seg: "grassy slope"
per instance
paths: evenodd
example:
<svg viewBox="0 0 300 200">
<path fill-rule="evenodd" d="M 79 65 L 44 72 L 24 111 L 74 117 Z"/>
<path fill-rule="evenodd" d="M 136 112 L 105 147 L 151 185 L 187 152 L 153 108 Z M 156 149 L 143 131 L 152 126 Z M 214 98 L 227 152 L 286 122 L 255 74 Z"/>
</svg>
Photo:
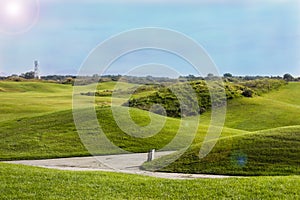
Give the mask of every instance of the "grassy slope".
<svg viewBox="0 0 300 200">
<path fill-rule="evenodd" d="M 195 199 L 199 198 L 212 199 L 218 198 L 241 199 L 286 199 L 299 198 L 300 176 L 276 177 L 258 177 L 215 180 L 210 179 L 183 181 L 166 180 L 139 176 L 111 173 L 89 172 L 69 172 L 35 168 L 18 165 L 0 164 L 0 199 L 87 199 L 91 198 L 114 199 Z M 70 86 L 49 84 L 50 88 L 54 87 L 58 91 L 47 92 L 43 90 L 31 92 L 1 92 L 5 88 L 2 83 L 0 87 L 0 98 L 1 102 L 0 113 L 0 155 L 1 159 L 31 158 L 64 156 L 84 155 L 88 153 L 81 144 L 74 127 L 70 110 L 71 94 Z M 291 150 L 296 146 L 285 148 L 292 143 L 299 142 L 299 137 L 294 138 L 293 132 L 299 134 L 299 127 L 290 127 L 264 131 L 254 134 L 242 130 L 251 130 L 269 129 L 274 126 L 298 125 L 298 114 L 294 112 L 284 112 L 286 120 L 277 120 L 278 108 L 285 109 L 290 106 L 297 107 L 299 97 L 288 98 L 295 92 L 299 90 L 300 84 L 296 83 L 287 86 L 279 92 L 275 92 L 255 99 L 248 99 L 255 102 L 252 109 L 248 109 L 248 100 L 239 99 L 229 103 L 227 122 L 222 134 L 225 138 L 219 141 L 217 148 L 213 151 L 237 149 L 236 154 L 233 154 L 230 164 L 225 162 L 224 168 L 219 168 L 220 164 L 212 162 L 211 167 L 220 172 L 225 169 L 244 171 L 244 167 L 238 167 L 235 162 L 240 155 L 247 156 L 247 162 L 264 152 L 273 159 L 283 151 L 283 156 L 298 158 L 299 143 L 293 155 Z M 209 113 L 203 116 L 201 128 L 193 146 L 192 151 L 188 151 L 180 162 L 187 158 L 186 163 L 175 168 L 178 171 L 185 168 L 187 163 L 199 171 L 199 167 L 192 158 L 196 155 L 205 132 L 208 121 Z M 146 113 L 142 114 L 138 111 L 134 115 L 138 123 L 138 119 L 147 119 Z M 226 150 L 218 160 L 221 161 L 230 155 Z M 247 118 L 259 111 L 265 115 Z M 3 83 L 10 85 L 13 89 L 21 83 Z M 110 99 L 99 98 L 99 101 L 107 103 Z M 108 108 L 97 111 L 109 113 Z M 270 98 L 275 103 L 270 106 L 268 102 Z M 258 156 L 259 159 L 268 159 L 266 156 Z M 233 109 L 244 103 L 237 111 Z M 261 122 L 265 117 L 269 115 L 268 120 Z M 38 106 L 32 106 L 32 102 L 37 102 Z M 267 105 L 268 111 L 262 111 Z M 41 132 L 36 132 L 36 128 L 40 128 Z M 270 147 L 276 150 L 270 153 Z M 170 131 L 177 128 L 170 126 Z M 283 140 L 287 135 L 290 140 Z M 228 149 L 228 142 L 233 148 Z M 241 120 L 235 124 L 233 120 Z M 209 158 L 216 159 L 212 154 Z M 261 149 L 259 144 L 265 144 Z M 118 133 L 116 126 L 114 133 Z M 239 141 L 245 141 L 244 145 Z M 255 122 L 258 126 L 251 124 Z M 154 144 L 158 140 L 153 140 Z M 294 167 L 295 171 L 294 163 L 290 163 Z M 231 128 L 240 128 L 241 130 Z"/>
<path fill-rule="evenodd" d="M 300 90 L 300 83 L 290 83 L 281 90 L 259 97 L 249 99 L 243 98 L 228 102 L 228 106 L 225 126 L 241 130 L 254 131 L 254 132 L 242 133 L 238 135 L 226 137 L 218 142 L 213 151 L 203 160 L 199 160 L 198 155 L 200 148 L 202 144 L 200 140 L 194 145 L 177 161 L 162 171 L 177 172 L 197 173 L 233 174 L 254 175 L 287 174 L 300 174 L 300 124 L 298 104 L 300 98 L 296 98 Z M 151 170 L 166 158 L 151 163 L 147 163 L 144 167 Z M 205 113 L 203 119 L 204 123 L 208 123 L 209 113 Z M 246 162 L 245 166 L 237 163 L 242 162 L 244 158 Z"/>
<path fill-rule="evenodd" d="M 38 158 L 61 157 L 77 156 L 84 155 L 90 155 L 83 146 L 76 131 L 73 119 L 72 110 L 67 110 L 45 115 L 42 117 L 36 117 L 24 118 L 7 122 L 8 121 L 0 123 L 0 131 L 1 135 L 0 146 L 0 160 L 11 159 L 31 159 Z M 161 133 L 149 138 L 145 139 L 132 138 L 121 131 L 118 127 L 113 118 L 110 108 L 102 108 L 96 110 L 99 117 L 99 122 L 107 136 L 119 146 L 133 152 L 145 152 L 154 147 L 159 148 L 163 146 L 172 139 L 178 128 L 178 119 L 168 118 L 167 122 Z M 135 109 L 131 109 L 135 122 L 144 125 L 150 122 L 149 114 L 148 112 Z M 156 120 L 160 121 L 163 116 L 155 115 Z M 103 151 L 98 153 L 110 153 L 103 149 Z M 126 108 L 120 107 L 121 110 Z"/>
<path fill-rule="evenodd" d="M 64 85 L 52 83 L 30 82 L 10 82 L 2 81 L 0 84 L 0 127 L 1 159 L 34 158 L 30 155 L 41 155 L 39 157 L 57 157 L 75 155 L 88 155 L 76 133 L 73 123 L 70 119 L 72 116 L 70 110 L 72 108 L 72 87 L 69 85 Z M 65 112 L 62 110 L 69 110 Z"/>
<path fill-rule="evenodd" d="M 1 137 L 0 141 L 1 145 L 0 150 L 1 159 L 20 159 L 56 157 L 88 155 L 77 134 L 72 117 L 72 112 L 68 111 L 61 111 L 55 113 L 43 115 L 43 117 L 38 116 L 27 118 L 23 118 L 7 122 L 0 123 L 0 129 Z"/>
<path fill-rule="evenodd" d="M 117 89 L 124 90 L 135 87 L 136 85 L 137 84 L 133 84 L 124 82 L 103 82 L 99 84 L 98 83 L 97 89 L 101 91 L 102 90 L 113 90 Z"/>
<path fill-rule="evenodd" d="M 3 199 L 217 199 L 296 199 L 300 198 L 300 180 L 299 176 L 279 177 L 263 177 L 241 178 L 215 179 L 181 180 L 170 180 L 153 178 L 141 176 L 114 173 L 92 172 L 71 172 L 37 168 L 18 165 L 0 164 L 0 198 Z"/>
<path fill-rule="evenodd" d="M 70 101 L 70 86 L 66 86 L 54 84 L 38 83 L 1 83 L 1 89 L 8 92 L 1 92 L 1 98 L 3 98 L 2 94 L 11 97 L 11 102 L 3 101 L 4 104 L 11 103 L 10 108 L 15 110 L 14 118 L 0 118 L 0 138 L 0 159 L 24 159 L 58 157 L 63 157 L 88 155 L 77 134 L 73 121 L 71 110 L 65 110 L 71 106 L 65 102 Z M 281 90 L 264 96 L 251 99 L 244 98 L 235 100 L 229 102 L 226 125 L 221 136 L 226 137 L 234 135 L 239 135 L 250 134 L 244 130 L 253 131 L 300 124 L 297 109 L 294 108 L 298 102 L 292 99 L 296 96 L 288 96 L 288 91 L 293 94 L 298 92 L 300 85 L 299 83 L 292 83 Z M 174 119 L 168 118 L 167 123 L 163 130 L 155 136 L 147 139 L 133 139 L 122 132 L 114 121 L 109 108 L 100 108 L 98 111 L 99 120 L 105 132 L 112 141 L 119 146 L 127 150 L 135 152 L 142 152 L 154 147 L 158 149 L 171 140 L 178 128 L 179 119 Z M 200 127 L 192 149 L 181 159 L 188 165 L 182 165 L 180 160 L 173 166 L 172 171 L 186 171 L 190 166 L 189 162 L 195 165 L 189 172 L 203 172 L 198 160 L 193 156 L 199 149 L 207 128 L 209 113 L 206 113 L 201 121 L 203 125 Z M 250 160 L 252 154 L 259 155 L 265 152 L 273 142 L 272 137 L 266 140 L 260 140 L 260 138 L 255 136 L 251 146 L 256 147 L 256 142 L 266 142 L 268 148 L 251 148 L 256 150 L 246 154 Z M 137 123 L 145 125 L 149 122 L 149 113 L 141 110 L 131 109 L 133 113 L 132 116 Z M 62 111 L 51 113 L 43 108 L 48 108 L 48 101 L 40 101 L 38 97 L 43 97 L 46 99 L 53 97 L 52 101 L 60 102 L 61 106 L 52 106 L 57 110 L 61 109 Z M 28 105 L 34 98 L 42 104 L 34 108 L 30 114 L 30 106 L 22 106 L 24 101 Z M 230 145 L 234 141 L 249 141 L 246 137 L 251 136 L 243 136 L 227 140 Z M 248 142 L 243 146 L 225 146 L 226 150 L 234 149 L 238 151 L 243 148 L 247 149 Z M 284 139 L 288 141 L 293 139 L 293 144 L 297 146 L 294 150 L 298 154 L 297 144 L 299 136 L 291 139 L 288 134 Z M 292 162 L 293 170 L 285 169 L 287 174 L 298 172 L 294 165 L 299 163 Z M 247 174 L 253 174 L 258 173 L 259 167 L 249 168 Z M 226 174 L 225 169 L 220 168 L 205 172 L 214 173 L 221 172 Z M 21 107 L 29 113 L 28 115 L 23 114 L 15 115 Z M 231 170 L 227 173 L 243 173 L 244 168 Z M 277 145 L 282 145 L 278 149 L 286 149 L 286 143 L 283 141 Z M 270 133 L 277 137 L 277 133 L 284 134 L 278 129 Z M 38 116 L 32 117 L 35 113 L 44 113 L 43 117 Z M 23 96 L 23 100 L 19 99 L 14 99 L 15 95 Z M 282 106 L 281 99 L 291 106 Z M 159 121 L 163 118 L 153 114 L 154 118 Z M 282 173 L 277 169 L 273 169 L 274 174 Z M 109 85 L 103 87 L 113 87 L 113 83 L 103 83 Z M 254 166 L 256 164 L 249 161 L 248 165 Z M 290 154 L 288 154 L 282 154 L 281 159 Z M 276 156 L 271 150 L 270 156 Z M 110 153 L 104 151 L 98 153 Z M 289 132 L 288 128 L 283 130 Z M 297 128 L 295 135 L 299 132 Z M 228 156 L 223 158 L 226 158 L 228 163 Z M 264 132 L 259 134 L 263 136 Z"/>
<path fill-rule="evenodd" d="M 296 126 L 290 127 L 272 129 L 269 130 L 224 137 L 218 141 L 213 150 L 204 158 L 200 160 L 199 157 L 199 151 L 202 144 L 200 143 L 194 145 L 178 160 L 162 170 L 168 172 L 199 173 L 219 174 L 238 175 L 280 175 L 295 174 L 300 175 L 300 126 Z M 155 166 L 159 166 L 167 157 L 156 160 L 150 163 L 145 163 L 143 168 L 150 170 L 155 169 Z"/>
<path fill-rule="evenodd" d="M 290 83 L 281 89 L 280 92 L 274 92 L 267 95 L 265 97 L 271 100 L 276 100 L 281 102 L 284 103 L 290 104 L 294 106 L 300 106 L 300 94 L 299 83 L 295 83 L 291 82 Z"/>
<path fill-rule="evenodd" d="M 296 105 L 288 106 L 282 103 L 278 100 L 270 100 L 264 97 L 255 97 L 257 98 L 249 99 L 244 98 L 242 99 L 238 99 L 228 103 L 230 104 L 227 109 L 226 121 L 225 126 L 237 129 L 250 131 L 254 131 L 285 126 L 296 125 L 300 125 L 300 118 L 296 117 L 300 115 L 299 109 Z"/>
<path fill-rule="evenodd" d="M 0 109 L 0 122 L 6 121 L 13 120 L 24 117 L 33 117 L 39 115 L 39 116 L 48 113 L 55 112 L 60 110 L 71 109 L 72 105 L 72 87 L 69 85 L 63 85 L 51 83 L 31 82 L 0 82 L 0 100 L 1 104 Z"/>
<path fill-rule="evenodd" d="M 300 83 L 290 83 L 279 90 L 269 93 L 262 96 L 251 98 L 241 98 L 228 101 L 225 126 L 226 127 L 242 130 L 251 131 L 255 131 L 268 129 L 286 126 L 300 125 L 300 118 L 298 117 L 300 113 L 299 109 L 300 107 Z M 203 123 L 208 123 L 210 115 L 210 113 L 204 113 L 202 117 L 203 119 Z"/>
<path fill-rule="evenodd" d="M 70 110 L 72 107 L 72 86 L 53 83 L 31 82 L 18 82 L 0 81 L 0 100 L 1 104 L 0 111 L 0 122 L 13 120 L 25 117 L 30 117 L 39 116 L 64 110 Z M 114 89 L 116 82 L 105 82 L 98 85 L 97 90 L 103 90 L 107 89 L 110 90 Z M 99 98 L 95 98 L 98 105 L 110 105 L 111 101 L 111 97 L 103 97 Z M 121 83 L 118 85 L 121 89 L 133 87 L 133 84 Z M 126 100 L 120 99 L 120 105 Z M 90 85 L 91 88 L 95 87 L 94 85 Z"/>
<path fill-rule="evenodd" d="M 23 118 L 15 120 L 0 122 L 0 160 L 32 159 L 43 158 L 64 157 L 90 155 L 82 144 L 75 127 L 73 119 L 72 110 L 66 110 L 40 116 Z M 167 118 L 166 124 L 160 132 L 152 137 L 146 138 L 134 138 L 126 134 L 119 128 L 114 119 L 110 107 L 96 109 L 99 118 L 99 122 L 103 130 L 106 134 L 108 138 L 118 146 L 132 152 L 145 152 L 153 148 L 160 149 L 173 139 L 178 130 L 179 124 L 179 119 Z M 137 109 L 130 108 L 130 112 L 133 120 L 142 126 L 147 125 L 150 121 L 149 112 Z M 196 141 L 202 141 L 207 129 L 207 125 L 201 125 L 199 128 Z M 223 132 L 224 137 L 234 134 L 240 134 L 248 132 L 225 128 Z M 159 121 L 163 121 L 164 117 L 151 113 L 153 120 Z M 112 153 L 104 149 L 98 152 L 99 154 Z M 178 147 L 181 143 L 176 143 L 173 149 Z M 125 107 L 119 107 L 118 110 L 125 110 Z M 185 134 L 180 141 L 185 140 Z M 187 128 L 186 134 L 190 133 Z"/>
</svg>

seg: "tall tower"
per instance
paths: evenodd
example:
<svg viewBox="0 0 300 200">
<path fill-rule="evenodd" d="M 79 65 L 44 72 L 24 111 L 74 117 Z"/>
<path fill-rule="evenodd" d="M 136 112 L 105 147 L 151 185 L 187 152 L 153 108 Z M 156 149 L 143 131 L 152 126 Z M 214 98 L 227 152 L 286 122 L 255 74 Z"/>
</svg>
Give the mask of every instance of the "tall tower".
<svg viewBox="0 0 300 200">
<path fill-rule="evenodd" d="M 39 63 L 36 59 L 34 62 L 34 78 L 36 79 L 40 79 L 39 68 Z"/>
</svg>

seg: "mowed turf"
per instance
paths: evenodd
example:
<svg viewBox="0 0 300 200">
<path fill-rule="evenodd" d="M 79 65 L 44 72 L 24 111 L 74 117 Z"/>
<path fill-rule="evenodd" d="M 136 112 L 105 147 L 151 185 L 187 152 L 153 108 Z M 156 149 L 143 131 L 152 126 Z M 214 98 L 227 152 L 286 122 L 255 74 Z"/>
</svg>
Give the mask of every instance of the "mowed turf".
<svg viewBox="0 0 300 200">
<path fill-rule="evenodd" d="M 116 173 L 92 172 L 75 172 L 45 169 L 24 166 L 20 165 L 0 164 L 0 198 L 3 199 L 300 199 L 300 180 L 299 176 L 273 177 L 230 178 L 220 179 L 177 180 L 171 180 Z"/>
<path fill-rule="evenodd" d="M 0 123 L 0 131 L 1 135 L 0 146 L 0 160 L 45 158 L 64 157 L 90 155 L 83 145 L 76 130 L 73 119 L 72 110 L 67 110 L 45 115 L 43 117 L 37 116 L 38 117 L 23 118 L 11 121 Z M 158 149 L 162 147 L 170 141 L 176 133 L 179 125 L 178 119 L 168 118 L 166 124 L 159 134 L 158 134 L 146 139 L 137 138 L 133 138 L 124 133 L 118 126 L 114 120 L 110 107 L 97 109 L 97 114 L 99 118 L 99 122 L 104 132 L 110 140 L 120 147 L 126 150 L 136 152 L 145 152 L 154 147 Z M 131 109 L 135 122 L 142 125 L 150 122 L 149 114 L 148 112 L 136 109 Z M 103 148 L 96 153 L 103 154 L 114 153 Z M 162 121 L 163 116 L 153 114 L 156 121 Z M 118 109 L 127 109 L 122 107 L 121 107 Z"/>
<path fill-rule="evenodd" d="M 220 138 L 210 153 L 202 159 L 199 159 L 199 153 L 202 143 L 192 145 L 177 161 L 159 171 L 171 172 L 194 173 L 216 174 L 239 175 L 245 175 L 249 176 L 260 175 L 300 175 L 300 126 L 289 127 L 279 128 L 251 133 L 247 133 L 231 136 L 224 136 Z M 149 163 L 145 163 L 143 168 L 147 170 L 154 170 L 168 159 L 172 158 L 172 154 Z"/>
<path fill-rule="evenodd" d="M 164 170 L 175 172 L 235 174 L 254 175 L 299 174 L 299 129 L 297 125 L 300 125 L 299 112 L 296 108 L 298 103 L 294 99 L 300 88 L 300 83 L 291 83 L 282 89 L 260 97 L 235 99 L 228 102 L 226 121 L 221 137 L 211 154 L 201 160 L 197 157 L 209 124 L 209 112 L 203 115 L 193 144 L 182 158 Z M 1 114 L 6 117 L 0 119 L 0 159 L 5 160 L 65 157 L 89 155 L 81 141 L 76 130 L 70 105 L 72 90 L 71 86 L 46 83 L 23 83 L 1 82 L 3 104 L 15 111 L 12 118 L 6 111 Z M 148 138 L 134 138 L 124 133 L 118 126 L 109 107 L 96 108 L 100 124 L 109 139 L 116 145 L 128 151 L 135 152 L 145 152 L 152 148 L 160 149 L 173 139 L 178 130 L 180 121 L 179 119 L 168 118 L 163 129 L 153 136 Z M 136 123 L 144 126 L 151 122 L 148 112 L 136 109 L 130 109 L 131 116 Z M 158 122 L 165 120 L 163 116 L 151 114 L 153 120 Z M 42 104 L 30 109 L 30 103 L 34 99 Z M 183 142 L 191 133 L 187 128 L 181 138 Z M 115 153 L 104 149 L 100 149 L 95 153 L 100 154 Z M 115 83 L 105 83 L 100 88 L 104 89 L 106 84 L 110 90 Z M 172 145 L 169 150 L 177 149 L 181 142 Z M 18 111 L 24 104 L 24 114 L 17 115 Z M 4 96 L 10 97 L 12 101 L 5 101 Z M 120 111 L 127 109 L 123 107 L 118 107 Z M 39 101 L 43 97 L 50 100 Z M 16 95 L 24 98 L 15 99 Z M 103 100 L 99 96 L 98 101 Z M 289 96 L 287 91 L 293 95 Z"/>
<path fill-rule="evenodd" d="M 72 109 L 72 101 L 73 89 L 71 85 L 66 85 L 53 83 L 41 82 L 22 82 L 0 81 L 0 122 L 13 120 L 25 117 L 29 117 L 40 116 L 44 114 L 54 113 L 58 111 L 67 110 Z M 97 88 L 99 90 L 113 90 L 116 85 L 116 82 L 106 82 L 98 84 Z M 102 97 L 100 98 L 96 98 L 96 103 L 99 105 L 111 105 L 111 97 Z M 129 88 L 134 86 L 135 84 L 121 83 L 117 85 L 119 89 Z M 90 88 L 95 89 L 96 87 L 95 85 L 89 85 Z M 119 104 L 123 103 L 124 99 L 119 99 L 120 103 Z M 93 97 L 88 97 L 91 99 Z"/>
<path fill-rule="evenodd" d="M 202 117 L 200 126 L 193 144 L 179 160 L 164 169 L 166 171 L 175 171 L 191 173 L 214 173 L 237 175 L 274 175 L 270 176 L 221 179 L 182 180 L 168 180 L 139 176 L 114 173 L 92 172 L 73 172 L 44 169 L 19 165 L 6 164 L 0 163 L 0 199 L 7 199 L 221 199 L 300 199 L 299 156 L 299 135 L 300 129 L 297 109 L 300 89 L 300 83 L 291 83 L 282 89 L 263 96 L 249 99 L 243 98 L 229 101 L 226 122 L 220 139 L 210 154 L 202 160 L 197 157 L 207 130 L 209 122 L 210 113 L 205 113 Z M 22 83 L 0 82 L 0 160 L 7 160 L 64 157 L 89 155 L 79 137 L 74 124 L 71 107 L 72 93 L 72 86 L 47 83 Z M 137 139 L 124 134 L 114 121 L 109 105 L 112 100 L 108 97 L 95 99 L 103 108 L 96 108 L 100 123 L 110 139 L 117 145 L 130 151 L 139 152 L 145 151 L 151 148 L 160 148 L 173 138 L 179 126 L 179 119 L 168 118 L 165 126 L 158 135 L 145 139 Z M 145 126 L 150 122 L 149 113 L 145 111 L 130 109 L 133 120 L 138 124 Z M 163 120 L 163 116 L 151 115 L 156 120 Z M 273 176 L 278 174 L 292 176 Z M 110 88 L 114 83 L 107 83 Z M 190 134 L 187 130 L 186 137 Z"/>
<path fill-rule="evenodd" d="M 1 104 L 0 109 L 0 122 L 13 120 L 24 117 L 29 117 L 40 116 L 46 113 L 52 113 L 61 110 L 72 109 L 72 87 L 69 85 L 56 84 L 52 83 L 32 82 L 10 82 L 2 81 L 0 84 L 0 100 Z"/>
<path fill-rule="evenodd" d="M 271 100 L 277 101 L 288 104 L 291 106 L 299 107 L 300 105 L 300 94 L 299 83 L 297 82 L 290 82 L 289 84 L 280 89 L 280 92 L 275 92 L 265 95 L 265 98 Z"/>
<path fill-rule="evenodd" d="M 199 152 L 203 142 L 199 139 L 182 157 L 172 164 L 161 171 L 173 172 L 196 173 L 224 174 L 235 175 L 269 175 L 300 174 L 300 117 L 299 119 L 300 112 L 298 105 L 300 94 L 300 83 L 291 83 L 282 89 L 259 97 L 251 98 L 242 98 L 233 100 L 228 102 L 225 127 L 233 128 L 233 130 L 240 129 L 240 134 L 232 134 L 224 129 L 220 139 L 208 156 L 200 160 L 199 157 Z M 169 156 L 144 165 L 144 169 L 154 170 L 172 156 Z M 209 113 L 204 113 L 202 122 L 207 123 L 210 116 Z M 243 130 L 249 132 L 241 132 Z"/>
<path fill-rule="evenodd" d="M 287 105 L 278 100 L 274 98 L 270 99 L 268 95 L 265 96 L 252 98 L 243 98 L 234 100 L 228 102 L 225 126 L 237 129 L 251 131 L 255 131 L 286 126 L 296 125 L 300 125 L 300 119 L 299 117 L 300 111 L 297 105 Z"/>
</svg>

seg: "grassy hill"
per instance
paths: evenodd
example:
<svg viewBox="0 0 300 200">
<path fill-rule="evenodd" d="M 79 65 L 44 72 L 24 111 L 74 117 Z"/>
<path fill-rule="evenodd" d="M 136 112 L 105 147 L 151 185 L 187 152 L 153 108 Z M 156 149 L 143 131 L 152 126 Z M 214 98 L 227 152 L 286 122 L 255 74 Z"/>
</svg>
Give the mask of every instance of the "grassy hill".
<svg viewBox="0 0 300 200">
<path fill-rule="evenodd" d="M 194 116 L 198 115 L 210 110 L 212 105 L 218 106 L 223 105 L 225 100 L 237 99 L 243 97 L 250 97 L 259 96 L 272 91 L 277 90 L 287 84 L 286 81 L 274 79 L 262 79 L 246 81 L 229 82 L 228 80 L 224 80 L 223 84 L 216 80 L 206 80 L 208 81 L 200 80 L 181 83 L 181 82 L 170 85 L 160 85 L 153 93 L 153 86 L 148 86 L 150 93 L 146 96 L 138 96 L 136 95 L 129 99 L 124 105 L 154 112 L 160 114 L 160 110 L 156 111 L 153 107 L 154 104 L 159 104 L 164 108 L 167 115 L 171 117 Z M 211 101 L 212 93 L 214 94 L 214 102 Z"/>
<path fill-rule="evenodd" d="M 299 199 L 300 175 L 300 121 L 299 117 L 300 89 L 300 83 L 290 83 L 279 90 L 251 98 L 237 98 L 228 101 L 226 120 L 221 136 L 212 152 L 200 161 L 198 155 L 210 121 L 210 112 L 206 112 L 201 116 L 200 125 L 193 143 L 187 151 L 177 161 L 161 170 L 169 172 L 204 173 L 239 175 L 249 175 L 252 177 L 242 178 L 184 180 L 167 180 L 141 176 L 98 172 L 74 172 L 44 169 L 33 167 L 0 163 L 0 199 L 93 199 L 97 198 L 108 199 L 212 199 L 220 198 L 237 199 Z M 0 160 L 30 159 L 80 156 L 89 155 L 79 137 L 74 124 L 72 113 L 72 87 L 68 85 L 62 85 L 50 83 L 28 82 L 17 83 L 13 82 L 0 82 Z M 111 96 L 99 97 L 96 100 L 99 122 L 109 139 L 116 145 L 126 150 L 134 152 L 144 152 L 152 148 L 160 149 L 174 138 L 174 134 L 178 131 L 180 120 L 175 118 L 166 118 L 166 124 L 158 134 L 148 138 L 133 138 L 125 134 L 117 125 L 110 110 Z M 142 126 L 148 125 L 152 118 L 155 122 L 164 121 L 165 117 L 134 108 L 129 108 L 133 121 Z M 154 170 L 167 159 L 172 159 L 173 155 L 144 164 L 144 168 Z M 97 87 L 99 91 L 113 90 L 115 82 L 107 82 Z M 138 98 L 153 94 L 155 90 L 142 91 L 134 95 Z M 178 141 L 185 141 L 190 134 L 188 128 Z M 179 148 L 180 142 L 170 146 L 170 150 Z M 120 106 L 125 101 L 122 97 L 116 100 Z M 101 148 L 98 153 L 114 153 Z M 120 112 L 128 108 L 115 105 Z M 137 87 L 134 85 L 124 85 L 124 88 Z M 86 100 L 91 101 L 93 97 L 85 96 Z M 196 117 L 185 118 L 192 121 Z"/>
<path fill-rule="evenodd" d="M 300 90 L 300 83 L 291 83 L 280 90 L 253 98 L 246 98 L 236 99 L 228 102 L 225 127 L 241 130 L 240 134 L 229 135 L 231 134 L 224 135 L 225 130 L 224 128 L 221 138 L 216 145 L 212 152 L 205 158 L 201 160 L 198 157 L 199 151 L 202 144 L 200 139 L 177 161 L 162 171 L 175 172 L 226 174 L 254 175 L 289 174 L 300 174 L 300 124 L 298 104 L 298 100 L 300 96 L 296 98 Z M 164 159 L 170 159 L 166 157 L 151 163 L 144 164 L 145 169 L 154 170 L 164 162 Z M 208 123 L 210 114 L 206 112 L 202 117 L 202 123 Z"/>
<path fill-rule="evenodd" d="M 290 83 L 277 91 L 269 93 L 253 98 L 243 98 L 228 102 L 225 126 L 238 129 L 252 131 L 274 128 L 278 127 L 296 125 L 300 125 L 300 119 L 297 117 L 300 113 L 299 109 L 300 101 L 300 83 Z"/>
<path fill-rule="evenodd" d="M 197 156 L 210 121 L 210 113 L 206 112 L 201 117 L 201 122 L 194 142 L 190 149 L 177 161 L 163 170 L 170 171 L 197 173 L 213 173 L 254 175 L 299 174 L 299 128 L 300 122 L 298 110 L 300 83 L 290 83 L 279 90 L 251 98 L 239 98 L 228 101 L 226 120 L 220 140 L 210 155 L 200 161 Z M 71 86 L 47 83 L 29 83 L 0 82 L 1 93 L 0 97 L 2 105 L 0 109 L 0 160 L 48 158 L 78 156 L 89 155 L 78 135 L 73 120 L 71 106 L 72 90 Z M 116 145 L 126 150 L 134 152 L 145 152 L 152 148 L 160 149 L 173 139 L 179 128 L 180 120 L 175 118 L 166 118 L 166 123 L 162 130 L 154 136 L 145 139 L 141 138 L 134 138 L 124 133 L 118 126 L 113 117 L 110 107 L 111 97 L 96 97 L 96 103 L 104 106 L 97 107 L 97 113 L 100 124 L 109 139 Z M 157 122 L 165 120 L 165 117 L 134 108 L 129 108 L 133 120 L 138 124 L 144 126 L 150 123 L 150 117 Z M 97 90 L 112 90 L 116 83 L 106 82 L 99 86 Z M 105 149 L 99 149 L 98 154 L 113 153 Z M 188 128 L 182 136 L 183 142 L 190 133 Z M 242 167 L 236 165 L 235 160 L 241 158 L 240 162 L 245 162 Z M 176 149 L 181 143 L 175 143 L 169 150 Z M 153 169 L 154 164 L 149 163 L 144 166 Z M 125 88 L 136 86 L 132 84 L 121 86 Z M 128 108 L 117 107 L 121 111 Z M 93 98 L 86 95 L 87 100 Z M 124 101 L 121 97 L 120 102 Z"/>
<path fill-rule="evenodd" d="M 180 159 L 159 171 L 173 172 L 194 173 L 221 174 L 236 175 L 284 175 L 291 174 L 300 175 L 300 126 L 292 126 L 294 127 L 289 127 L 273 129 L 262 131 L 247 133 L 231 136 L 223 136 L 217 143 L 212 151 L 204 158 L 200 160 L 199 157 L 199 151 L 202 143 L 196 144 L 190 147 L 190 148 Z M 144 169 L 151 170 L 156 170 L 165 160 L 170 159 L 171 155 L 170 156 L 152 161 L 154 162 L 144 164 Z"/>
<path fill-rule="evenodd" d="M 35 82 L 10 82 L 2 81 L 0 84 L 0 100 L 1 104 L 0 109 L 0 122 L 12 120 L 24 117 L 29 117 L 40 116 L 46 113 L 52 113 L 60 110 L 71 109 L 72 107 L 72 87 L 69 85 L 64 85 L 51 83 Z"/>
<path fill-rule="evenodd" d="M 232 178 L 222 179 L 175 180 L 171 180 L 154 178 L 149 177 L 116 173 L 92 172 L 75 172 L 45 169 L 18 165 L 4 164 L 0 164 L 0 199 L 214 199 L 218 198 L 223 199 L 298 199 L 300 196 L 300 180 L 299 176 L 273 177 Z"/>
<path fill-rule="evenodd" d="M 88 151 L 84 147 L 81 142 L 75 127 L 73 119 L 72 110 L 67 110 L 44 115 L 41 117 L 39 116 L 19 119 L 0 123 L 0 131 L 1 135 L 0 146 L 0 160 L 15 159 L 25 159 L 46 158 L 78 156 L 89 155 Z M 179 123 L 178 119 L 168 118 L 166 124 L 160 133 L 152 137 L 146 139 L 138 138 L 132 138 L 124 133 L 121 130 L 113 119 L 111 108 L 100 108 L 96 110 L 99 117 L 99 122 L 107 136 L 111 140 L 117 145 L 129 151 L 138 152 L 145 152 L 154 147 L 158 149 L 164 146 L 169 141 L 172 139 L 178 129 Z M 148 112 L 136 109 L 131 109 L 135 122 L 144 125 L 150 122 L 149 114 Z M 99 154 L 112 153 L 107 151 L 106 149 L 103 149 L 98 152 Z M 153 114 L 155 119 L 159 121 L 164 117 Z M 127 109 L 122 107 L 121 107 L 118 109 Z"/>
</svg>

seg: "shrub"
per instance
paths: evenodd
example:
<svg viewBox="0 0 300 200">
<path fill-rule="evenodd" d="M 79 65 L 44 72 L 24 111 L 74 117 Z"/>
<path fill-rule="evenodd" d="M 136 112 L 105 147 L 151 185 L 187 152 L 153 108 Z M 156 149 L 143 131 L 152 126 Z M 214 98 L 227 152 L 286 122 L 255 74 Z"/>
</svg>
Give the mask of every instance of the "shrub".
<svg viewBox="0 0 300 200">
<path fill-rule="evenodd" d="M 253 93 L 255 93 L 250 89 L 246 88 L 242 93 L 243 96 L 246 97 L 253 97 Z"/>
</svg>

